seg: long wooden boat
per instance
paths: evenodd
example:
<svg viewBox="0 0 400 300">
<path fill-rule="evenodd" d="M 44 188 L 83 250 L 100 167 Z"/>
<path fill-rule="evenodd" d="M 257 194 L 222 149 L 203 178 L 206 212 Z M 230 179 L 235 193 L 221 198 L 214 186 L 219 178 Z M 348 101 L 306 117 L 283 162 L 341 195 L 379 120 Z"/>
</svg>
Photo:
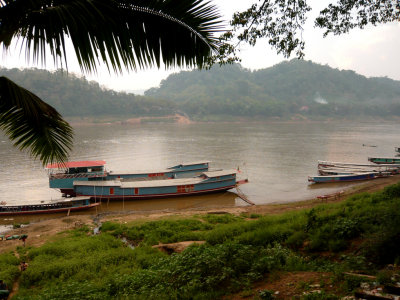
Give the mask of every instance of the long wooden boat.
<svg viewBox="0 0 400 300">
<path fill-rule="evenodd" d="M 318 161 L 318 170 L 321 175 L 327 175 L 337 173 L 337 175 L 343 175 L 347 173 L 365 173 L 372 172 L 396 174 L 400 174 L 400 164 L 362 164 L 346 163 L 338 162 Z"/>
<path fill-rule="evenodd" d="M 204 172 L 209 170 L 209 162 L 207 161 L 185 163 L 173 166 L 165 169 L 153 171 L 141 171 L 133 173 L 115 173 L 111 171 L 109 173 L 105 168 L 105 161 L 99 160 L 101 161 L 77 161 L 60 164 L 61 163 L 50 164 L 45 167 L 49 172 L 49 184 L 50 188 L 59 189 L 64 195 L 75 196 L 73 181 L 106 181 L 118 179 L 122 181 L 149 180 L 167 179 L 187 177 Z"/>
<path fill-rule="evenodd" d="M 369 156 L 368 161 L 372 162 L 376 164 L 400 164 L 400 158 L 398 157 L 370 157 Z"/>
<path fill-rule="evenodd" d="M 373 172 L 371 173 L 361 173 L 351 174 L 339 175 L 317 176 L 310 176 L 308 177 L 308 181 L 314 183 L 324 183 L 343 182 L 360 181 L 365 180 L 369 180 L 373 179 L 378 178 L 379 174 Z"/>
<path fill-rule="evenodd" d="M 71 211 L 80 211 L 89 209 L 95 207 L 101 203 L 90 203 L 90 197 L 76 197 L 72 198 L 62 199 L 48 203 L 35 204 L 19 205 L 0 205 L 0 216 L 19 215 L 39 214 L 54 213 L 66 212 Z"/>
<path fill-rule="evenodd" d="M 166 180 L 138 181 L 125 182 L 120 180 L 104 181 L 74 181 L 74 188 L 77 195 L 88 196 L 95 198 L 118 199 L 133 199 L 156 198 L 195 195 L 207 193 L 211 193 L 225 191 L 234 188 L 239 184 L 246 183 L 247 180 L 241 181 L 237 181 L 236 176 L 236 170 L 228 171 L 213 171 L 205 172 L 198 176 L 190 178 L 181 178 Z"/>
</svg>

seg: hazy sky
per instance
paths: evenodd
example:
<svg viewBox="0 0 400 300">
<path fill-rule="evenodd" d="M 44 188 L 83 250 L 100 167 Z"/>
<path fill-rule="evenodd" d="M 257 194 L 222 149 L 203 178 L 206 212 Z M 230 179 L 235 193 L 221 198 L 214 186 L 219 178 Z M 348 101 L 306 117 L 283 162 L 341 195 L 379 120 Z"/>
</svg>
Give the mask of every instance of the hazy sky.
<svg viewBox="0 0 400 300">
<path fill-rule="evenodd" d="M 333 68 L 354 70 L 358 73 L 367 76 L 386 76 L 393 79 L 400 80 L 400 60 L 398 55 L 400 47 L 400 23 L 395 23 L 370 27 L 363 30 L 354 30 L 349 34 L 338 36 L 329 36 L 323 39 L 321 30 L 313 28 L 314 18 L 323 7 L 332 1 L 311 0 L 307 2 L 312 6 L 313 10 L 309 15 L 309 19 L 303 34 L 306 42 L 305 59 L 322 64 L 327 64 Z M 180 71 L 180 69 L 164 70 L 153 69 L 134 71 L 126 71 L 122 74 L 110 74 L 104 66 L 99 68 L 98 74 L 84 74 L 88 80 L 95 80 L 105 87 L 121 91 L 138 91 L 158 86 L 161 80 L 166 78 L 169 74 Z M 270 67 L 284 60 L 283 56 L 278 56 L 265 41 L 258 43 L 255 47 L 245 46 L 240 49 L 241 65 L 251 70 Z M 258 0 L 211 0 L 219 9 L 225 20 L 229 20 L 234 12 L 245 9 Z M 41 65 L 27 64 L 23 55 L 19 55 L 19 48 L 11 48 L 10 52 L 1 56 L 1 66 L 8 67 L 33 67 L 42 68 Z M 73 54 L 68 59 L 69 72 L 81 74 L 79 67 Z M 56 69 L 52 63 L 47 63 L 46 69 Z"/>
</svg>

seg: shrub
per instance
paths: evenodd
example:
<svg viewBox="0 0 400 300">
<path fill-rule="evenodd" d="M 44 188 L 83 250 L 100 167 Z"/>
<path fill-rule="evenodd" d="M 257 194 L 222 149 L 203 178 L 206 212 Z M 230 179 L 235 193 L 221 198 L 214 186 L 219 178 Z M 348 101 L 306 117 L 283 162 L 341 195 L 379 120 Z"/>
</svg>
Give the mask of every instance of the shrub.
<svg viewBox="0 0 400 300">
<path fill-rule="evenodd" d="M 292 234 L 286 239 L 285 244 L 289 247 L 293 249 L 297 249 L 303 246 L 304 243 L 308 237 L 308 235 L 303 231 L 297 231 Z"/>
</svg>

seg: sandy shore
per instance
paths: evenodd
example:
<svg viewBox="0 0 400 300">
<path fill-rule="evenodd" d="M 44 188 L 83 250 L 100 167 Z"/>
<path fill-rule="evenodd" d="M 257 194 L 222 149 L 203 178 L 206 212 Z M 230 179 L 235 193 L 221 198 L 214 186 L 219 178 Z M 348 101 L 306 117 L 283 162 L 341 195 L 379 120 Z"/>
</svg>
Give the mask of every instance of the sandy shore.
<svg viewBox="0 0 400 300">
<path fill-rule="evenodd" d="M 211 209 L 207 208 L 201 208 L 171 211 L 157 211 L 118 213 L 119 212 L 97 216 L 102 222 L 110 220 L 118 222 L 128 222 L 138 220 L 154 220 L 162 218 L 175 217 L 188 217 L 194 215 L 213 213 L 226 213 L 237 214 L 246 213 L 250 214 L 254 213 L 259 214 L 278 214 L 288 211 L 309 208 L 322 203 L 330 203 L 342 201 L 355 193 L 364 192 L 372 192 L 380 190 L 386 186 L 400 182 L 400 175 L 378 179 L 364 183 L 348 189 L 339 197 L 332 197 L 324 200 L 316 199 L 311 199 L 299 202 L 294 202 L 283 204 L 273 204 L 238 207 L 223 207 Z M 30 224 L 26 227 L 10 230 L 7 234 L 14 235 L 27 234 L 26 246 L 39 246 L 56 236 L 65 231 L 87 225 L 92 228 L 96 228 L 95 215 L 74 215 L 76 216 L 61 217 Z M 8 241 L 0 241 L 0 253 L 8 252 L 13 250 L 18 246 L 24 245 L 21 240 L 10 240 Z"/>
</svg>

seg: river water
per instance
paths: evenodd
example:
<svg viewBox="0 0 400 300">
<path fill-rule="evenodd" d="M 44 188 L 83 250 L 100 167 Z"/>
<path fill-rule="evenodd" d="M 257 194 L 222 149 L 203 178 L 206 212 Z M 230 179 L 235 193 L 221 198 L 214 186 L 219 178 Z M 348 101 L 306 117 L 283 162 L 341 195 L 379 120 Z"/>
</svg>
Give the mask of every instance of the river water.
<svg viewBox="0 0 400 300">
<path fill-rule="evenodd" d="M 242 177 L 248 177 L 249 183 L 240 187 L 242 191 L 251 201 L 257 204 L 298 201 L 339 190 L 354 185 L 348 183 L 342 184 L 308 185 L 307 176 L 317 174 L 317 161 L 322 160 L 367 163 L 367 156 L 380 156 L 391 157 L 395 156 L 394 147 L 399 146 L 400 123 L 379 123 L 324 122 L 299 123 L 225 123 L 114 125 L 95 125 L 75 127 L 75 140 L 71 160 L 105 160 L 107 169 L 115 171 L 155 170 L 183 162 L 210 160 L 212 168 L 240 168 Z M 0 202 L 4 200 L 7 204 L 36 203 L 59 198 L 60 194 L 48 187 L 47 173 L 38 162 L 34 162 L 29 156 L 13 148 L 7 138 L 0 134 Z M 121 203 L 111 203 L 101 206 L 103 210 L 127 210 L 156 210 L 247 205 L 232 191 L 226 193 L 193 197 L 133 201 Z"/>
</svg>

